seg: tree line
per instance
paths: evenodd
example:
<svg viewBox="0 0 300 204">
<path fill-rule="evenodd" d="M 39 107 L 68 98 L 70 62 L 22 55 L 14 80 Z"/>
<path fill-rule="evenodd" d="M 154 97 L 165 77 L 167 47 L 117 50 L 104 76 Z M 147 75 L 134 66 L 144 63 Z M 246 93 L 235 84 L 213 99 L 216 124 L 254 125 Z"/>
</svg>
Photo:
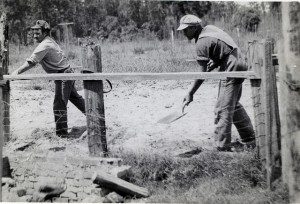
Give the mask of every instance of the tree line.
<svg viewBox="0 0 300 204">
<path fill-rule="evenodd" d="M 58 24 L 64 22 L 74 22 L 73 32 L 76 37 L 95 37 L 102 40 L 123 41 L 129 41 L 138 38 L 155 38 L 160 40 L 169 38 L 173 29 L 175 35 L 178 24 L 181 17 L 186 14 L 194 14 L 202 18 L 206 22 L 212 23 L 221 19 L 223 22 L 227 22 L 246 30 L 252 32 L 256 29 L 261 20 L 261 16 L 267 11 L 266 7 L 274 11 L 280 7 L 280 4 L 265 2 L 255 3 L 251 3 L 247 6 L 243 6 L 234 2 L 184 1 L 162 1 L 140 0 L 49 0 L 45 1 L 37 0 L 3 0 L 1 11 L 5 10 L 7 14 L 8 18 L 11 36 L 13 41 L 16 39 L 22 44 L 27 44 L 30 28 L 37 19 L 43 19 L 49 22 L 54 31 L 60 29 Z"/>
</svg>

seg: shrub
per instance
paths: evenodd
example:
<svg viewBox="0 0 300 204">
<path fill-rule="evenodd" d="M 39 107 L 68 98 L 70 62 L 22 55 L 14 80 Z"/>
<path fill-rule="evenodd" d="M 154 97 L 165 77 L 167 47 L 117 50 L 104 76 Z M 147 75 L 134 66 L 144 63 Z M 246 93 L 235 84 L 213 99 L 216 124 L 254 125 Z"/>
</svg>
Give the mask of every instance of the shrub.
<svg viewBox="0 0 300 204">
<path fill-rule="evenodd" d="M 237 26 L 246 30 L 247 31 L 252 32 L 256 32 L 258 26 L 261 21 L 261 19 L 260 15 L 258 11 L 252 8 L 247 8 L 240 10 L 236 15 L 234 21 L 235 26 Z"/>
<path fill-rule="evenodd" d="M 133 52 L 135 53 L 133 54 L 144 54 L 145 52 L 143 48 L 141 47 L 135 47 Z"/>
</svg>

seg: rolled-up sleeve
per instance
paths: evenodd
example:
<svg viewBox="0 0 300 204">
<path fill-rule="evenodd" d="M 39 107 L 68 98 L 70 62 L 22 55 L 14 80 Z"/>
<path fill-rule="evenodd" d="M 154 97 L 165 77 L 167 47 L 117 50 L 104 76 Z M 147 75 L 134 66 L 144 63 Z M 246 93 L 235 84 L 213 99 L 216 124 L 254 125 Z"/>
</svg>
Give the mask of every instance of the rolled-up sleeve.
<svg viewBox="0 0 300 204">
<path fill-rule="evenodd" d="M 31 63 L 36 64 L 40 62 L 45 56 L 48 52 L 49 50 L 48 46 L 44 45 L 46 44 L 40 43 L 35 49 L 30 57 L 25 60 Z"/>
</svg>

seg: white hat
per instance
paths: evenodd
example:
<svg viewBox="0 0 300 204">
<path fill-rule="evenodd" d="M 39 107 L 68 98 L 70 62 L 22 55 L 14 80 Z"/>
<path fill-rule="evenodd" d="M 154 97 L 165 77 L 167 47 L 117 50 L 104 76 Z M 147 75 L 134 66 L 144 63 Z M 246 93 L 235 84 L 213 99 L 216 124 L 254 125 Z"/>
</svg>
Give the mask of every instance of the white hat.
<svg viewBox="0 0 300 204">
<path fill-rule="evenodd" d="M 200 25 L 201 21 L 201 19 L 194 15 L 191 15 L 190 14 L 183 16 L 180 20 L 180 26 L 176 29 L 178 30 L 182 30 L 188 27 L 189 26 L 191 26 Z"/>
</svg>

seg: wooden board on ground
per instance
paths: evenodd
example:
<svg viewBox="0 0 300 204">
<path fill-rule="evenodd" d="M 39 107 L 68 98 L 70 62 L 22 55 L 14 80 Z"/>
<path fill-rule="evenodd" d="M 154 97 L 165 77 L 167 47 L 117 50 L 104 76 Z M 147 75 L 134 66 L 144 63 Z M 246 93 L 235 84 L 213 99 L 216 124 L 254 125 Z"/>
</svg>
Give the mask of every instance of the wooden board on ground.
<svg viewBox="0 0 300 204">
<path fill-rule="evenodd" d="M 107 188 L 112 190 L 115 191 L 129 195 L 139 197 L 149 197 L 149 192 L 146 188 L 140 187 L 123 180 L 105 172 L 101 171 L 96 171 L 92 177 L 93 184 L 94 183 L 99 185 L 99 186 Z"/>
</svg>

